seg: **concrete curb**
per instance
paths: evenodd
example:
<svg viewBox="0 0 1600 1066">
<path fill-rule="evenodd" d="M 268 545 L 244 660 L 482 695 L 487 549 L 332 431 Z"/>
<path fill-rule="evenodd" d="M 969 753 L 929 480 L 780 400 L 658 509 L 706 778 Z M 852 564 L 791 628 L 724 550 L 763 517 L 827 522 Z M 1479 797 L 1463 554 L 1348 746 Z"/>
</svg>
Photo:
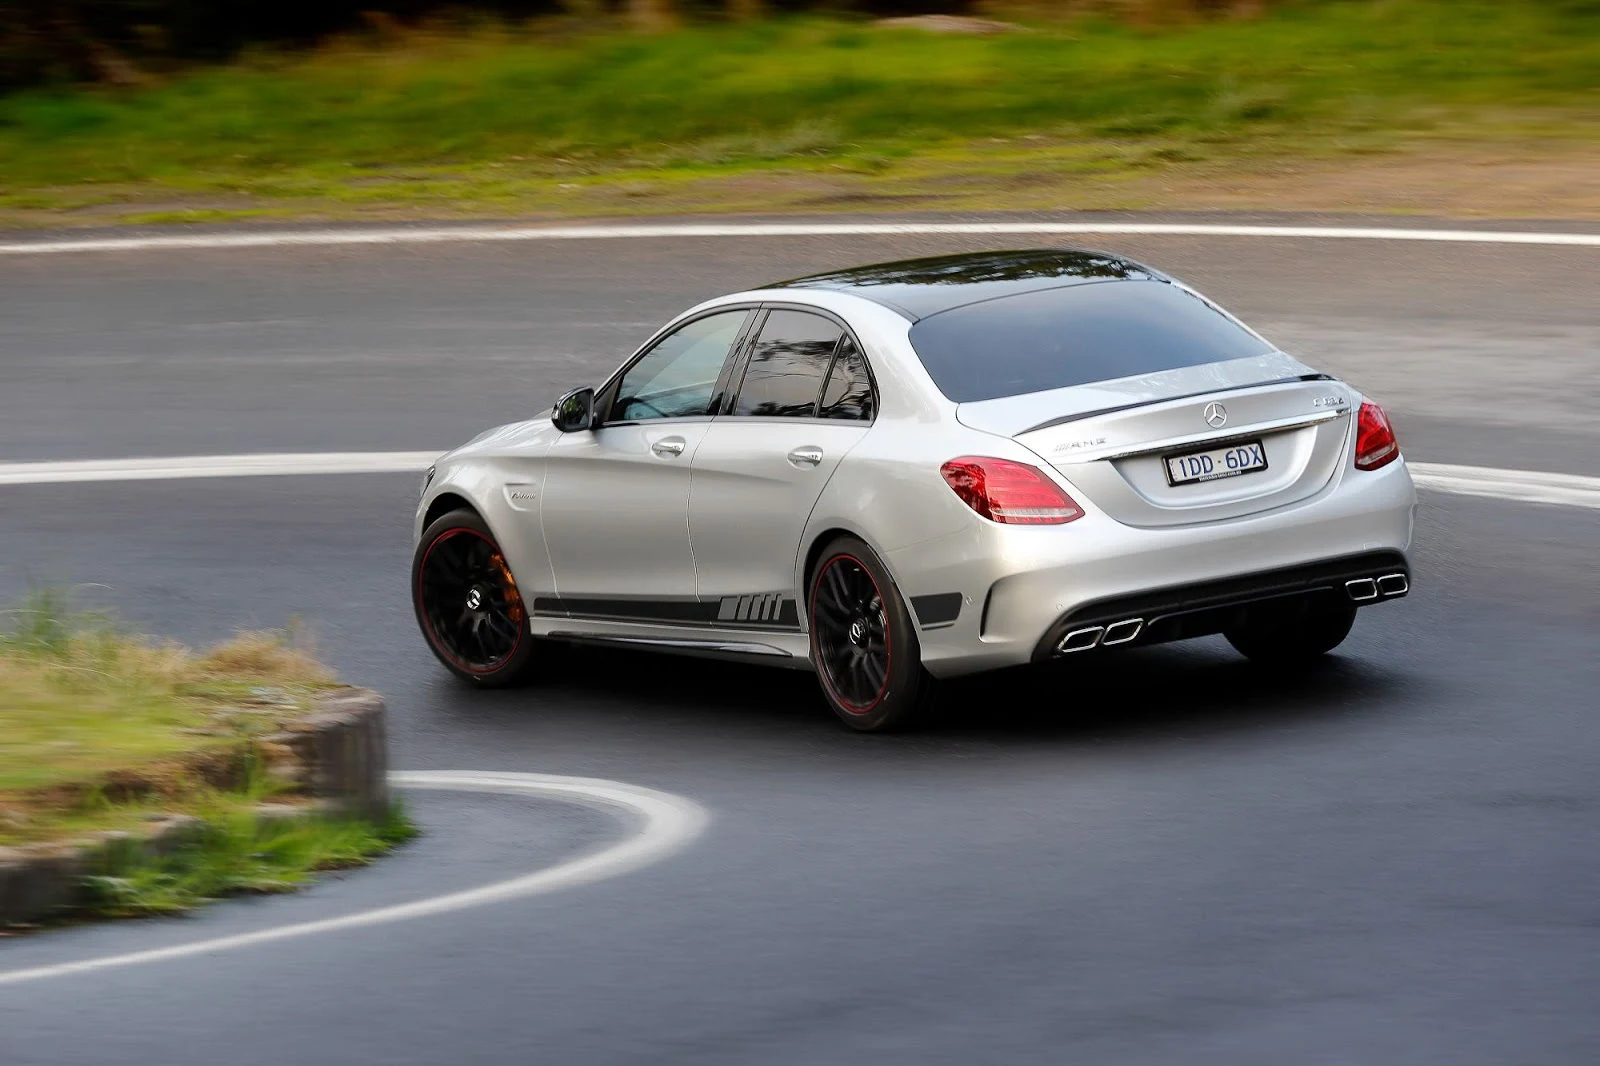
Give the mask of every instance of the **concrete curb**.
<svg viewBox="0 0 1600 1066">
<path fill-rule="evenodd" d="M 264 818 L 305 817 L 313 815 L 374 818 L 382 814 L 389 804 L 387 777 L 386 709 L 380 694 L 370 690 L 349 687 L 321 698 L 310 715 L 278 724 L 279 731 L 254 742 L 270 773 L 289 787 L 289 791 L 315 801 L 308 805 L 263 805 L 259 813 Z M 83 903 L 87 880 L 112 855 L 133 847 L 151 857 L 169 854 L 205 832 L 205 823 L 191 816 L 175 815 L 154 820 L 137 832 L 104 832 L 68 841 L 0 848 L 0 927 L 27 924 Z"/>
</svg>

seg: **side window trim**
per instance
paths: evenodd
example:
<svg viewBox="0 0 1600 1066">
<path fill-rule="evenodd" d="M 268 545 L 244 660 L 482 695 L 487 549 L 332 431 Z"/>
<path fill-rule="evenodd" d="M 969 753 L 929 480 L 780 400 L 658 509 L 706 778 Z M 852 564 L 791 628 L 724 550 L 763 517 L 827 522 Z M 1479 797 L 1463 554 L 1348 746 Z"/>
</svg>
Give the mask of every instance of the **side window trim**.
<svg viewBox="0 0 1600 1066">
<path fill-rule="evenodd" d="M 844 343 L 847 339 L 859 358 L 866 373 L 872 402 L 872 417 L 861 421 L 868 425 L 874 424 L 879 409 L 880 395 L 877 387 L 875 374 L 865 349 L 851 330 L 845 325 L 845 331 L 835 351 L 827 373 L 824 377 L 822 392 L 818 395 L 817 407 L 818 421 L 835 422 L 839 420 L 821 416 L 822 400 L 831 381 L 833 372 L 845 350 Z"/>
<path fill-rule="evenodd" d="M 822 404 L 834 372 L 837 367 L 846 339 L 850 336 L 847 332 L 842 334 L 835 346 L 826 371 L 823 375 L 816 399 L 813 405 L 814 417 L 822 421 Z M 859 346 L 855 344 L 854 339 L 850 338 L 853 346 L 859 351 Z"/>
<path fill-rule="evenodd" d="M 771 308 L 763 304 L 758 306 L 735 345 L 733 356 L 718 383 L 712 411 L 714 416 L 732 415 L 736 407 L 738 396 L 743 387 L 745 375 L 757 340 L 770 314 Z"/>
<path fill-rule="evenodd" d="M 721 404 L 714 409 L 714 416 L 766 421 L 835 423 L 840 420 L 821 417 L 821 402 L 846 340 L 855 348 L 867 373 L 873 400 L 873 419 L 863 420 L 867 426 L 875 422 L 880 399 L 875 376 L 865 350 L 849 325 L 839 316 L 824 308 L 803 304 L 762 302 L 756 309 L 761 313 L 748 326 L 738 342 L 739 352 L 730 373 L 730 381 L 737 379 L 737 388 L 730 389 Z M 733 415 L 755 343 L 768 315 L 774 310 L 790 310 L 813 314 L 831 321 L 842 329 L 841 337 L 836 344 L 813 406 L 813 415 L 807 418 L 780 416 Z"/>
<path fill-rule="evenodd" d="M 637 420 L 612 419 L 611 414 L 620 384 L 630 370 L 667 338 L 693 323 L 715 315 L 736 311 L 744 312 L 746 317 L 719 374 L 708 415 L 675 417 L 668 419 L 651 419 L 652 422 L 680 422 L 706 419 L 717 414 L 718 400 L 729 369 L 739 361 L 741 352 L 750 335 L 752 323 L 761 316 L 762 306 L 750 304 L 735 304 L 710 308 L 694 316 L 671 321 L 646 340 L 605 382 L 597 392 L 597 408 L 605 413 L 598 421 L 599 427 L 637 424 Z"/>
</svg>

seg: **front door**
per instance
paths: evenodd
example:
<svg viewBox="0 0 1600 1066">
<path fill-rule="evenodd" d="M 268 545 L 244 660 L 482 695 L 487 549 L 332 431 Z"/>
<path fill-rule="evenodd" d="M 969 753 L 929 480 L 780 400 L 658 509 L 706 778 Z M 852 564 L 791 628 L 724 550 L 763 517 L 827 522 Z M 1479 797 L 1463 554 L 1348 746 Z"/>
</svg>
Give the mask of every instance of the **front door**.
<svg viewBox="0 0 1600 1066">
<path fill-rule="evenodd" d="M 870 428 L 874 396 L 865 363 L 850 336 L 831 318 L 793 310 L 771 310 L 750 353 L 731 413 L 716 416 L 694 457 L 688 514 L 700 599 L 718 602 L 717 623 L 727 628 L 799 627 L 794 578 L 801 537 L 812 510 L 838 463 Z"/>
<path fill-rule="evenodd" d="M 640 355 L 602 395 L 599 428 L 562 435 L 548 453 L 541 519 L 557 593 L 556 602 L 536 604 L 537 611 L 581 617 L 671 621 L 696 601 L 695 573 L 687 520 L 691 462 L 710 425 L 709 413 L 717 383 L 751 312 L 743 309 L 709 314 L 681 326 Z"/>
</svg>

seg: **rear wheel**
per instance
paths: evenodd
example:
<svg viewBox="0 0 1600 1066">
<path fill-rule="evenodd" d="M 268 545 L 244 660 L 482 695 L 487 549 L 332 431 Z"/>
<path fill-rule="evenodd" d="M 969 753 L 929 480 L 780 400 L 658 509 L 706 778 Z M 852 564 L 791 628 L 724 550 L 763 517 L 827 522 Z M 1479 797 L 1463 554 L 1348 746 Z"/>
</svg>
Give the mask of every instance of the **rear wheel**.
<svg viewBox="0 0 1600 1066">
<path fill-rule="evenodd" d="M 1271 601 L 1249 607 L 1240 622 L 1226 630 L 1224 635 L 1235 648 L 1253 661 L 1272 666 L 1303 665 L 1327 653 L 1342 643 L 1351 631 L 1357 610 L 1354 604 L 1332 594 L 1284 601 Z"/>
<path fill-rule="evenodd" d="M 923 667 L 911 615 L 884 567 L 867 545 L 854 537 L 839 537 L 825 548 L 811 574 L 808 607 L 812 659 L 825 697 L 842 722 L 857 731 L 885 731 L 906 727 L 924 714 L 932 704 L 936 683 Z"/>
<path fill-rule="evenodd" d="M 412 588 L 414 607 L 419 626 L 436 657 L 456 675 L 480 687 L 503 687 L 526 679 L 533 651 L 525 607 L 512 573 L 488 525 L 475 513 L 466 509 L 450 512 L 429 525 L 420 540 L 413 561 Z"/>
</svg>

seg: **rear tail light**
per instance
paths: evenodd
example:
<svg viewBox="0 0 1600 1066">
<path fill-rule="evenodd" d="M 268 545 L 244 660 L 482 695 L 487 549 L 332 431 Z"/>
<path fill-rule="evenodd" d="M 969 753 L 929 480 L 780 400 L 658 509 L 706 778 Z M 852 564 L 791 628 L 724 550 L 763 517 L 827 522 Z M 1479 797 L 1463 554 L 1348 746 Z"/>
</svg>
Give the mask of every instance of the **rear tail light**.
<svg viewBox="0 0 1600 1066">
<path fill-rule="evenodd" d="M 1374 470 L 1386 465 L 1399 457 L 1399 445 L 1386 414 L 1379 405 L 1370 401 L 1364 401 L 1359 409 L 1355 457 L 1355 467 L 1364 470 Z"/>
<path fill-rule="evenodd" d="M 941 468 L 941 474 L 959 498 L 980 515 L 997 523 L 1037 525 L 1065 524 L 1083 516 L 1085 512 L 1074 500 L 1040 470 L 1030 465 L 993 457 L 965 456 L 946 462 Z"/>
</svg>

